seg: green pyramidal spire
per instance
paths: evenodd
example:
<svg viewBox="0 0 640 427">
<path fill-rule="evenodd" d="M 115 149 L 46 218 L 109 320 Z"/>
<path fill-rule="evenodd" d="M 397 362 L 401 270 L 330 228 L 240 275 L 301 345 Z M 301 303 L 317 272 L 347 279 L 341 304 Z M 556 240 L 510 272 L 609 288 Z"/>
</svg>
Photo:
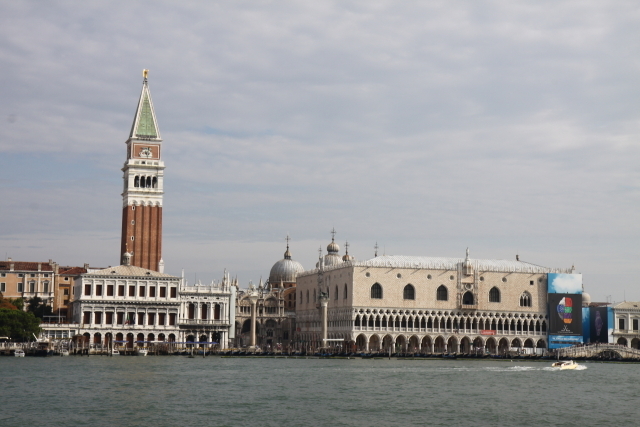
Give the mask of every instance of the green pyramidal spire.
<svg viewBox="0 0 640 427">
<path fill-rule="evenodd" d="M 153 139 L 160 139 L 158 128 L 147 81 L 147 70 L 145 70 L 144 74 L 143 86 L 139 102 L 131 129 L 130 138 Z"/>
</svg>

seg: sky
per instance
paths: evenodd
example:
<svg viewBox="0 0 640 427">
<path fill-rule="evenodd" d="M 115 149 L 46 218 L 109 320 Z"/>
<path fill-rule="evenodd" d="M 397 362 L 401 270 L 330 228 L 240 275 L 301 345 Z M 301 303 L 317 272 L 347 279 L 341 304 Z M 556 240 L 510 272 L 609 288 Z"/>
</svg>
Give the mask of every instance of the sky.
<svg viewBox="0 0 640 427">
<path fill-rule="evenodd" d="M 126 143 L 141 89 L 143 69 L 149 69 L 149 85 L 162 138 L 164 163 L 163 252 L 166 273 L 186 276 L 189 282 L 219 280 L 226 268 L 243 286 L 268 277 L 271 266 L 283 256 L 288 234 L 293 258 L 311 270 L 336 229 L 336 242 L 358 260 L 373 258 L 376 242 L 380 254 L 463 257 L 468 246 L 472 258 L 516 259 L 554 268 L 577 268 L 593 301 L 640 300 L 639 276 L 640 140 L 640 5 L 635 1 L 441 1 L 419 2 L 365 1 L 289 2 L 285 1 L 171 2 L 40 2 L 16 1 L 0 3 L 0 249 L 4 258 L 103 267 L 119 264 L 123 167 Z"/>
</svg>

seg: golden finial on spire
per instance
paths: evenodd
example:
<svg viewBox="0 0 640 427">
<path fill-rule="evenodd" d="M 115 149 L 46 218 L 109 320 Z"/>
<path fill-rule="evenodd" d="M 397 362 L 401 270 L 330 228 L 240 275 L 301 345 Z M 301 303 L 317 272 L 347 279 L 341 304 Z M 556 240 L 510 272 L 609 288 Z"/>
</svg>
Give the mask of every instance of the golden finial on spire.
<svg viewBox="0 0 640 427">
<path fill-rule="evenodd" d="M 143 75 L 144 79 L 147 79 L 148 74 L 149 70 L 147 69 L 143 69 Z"/>
</svg>

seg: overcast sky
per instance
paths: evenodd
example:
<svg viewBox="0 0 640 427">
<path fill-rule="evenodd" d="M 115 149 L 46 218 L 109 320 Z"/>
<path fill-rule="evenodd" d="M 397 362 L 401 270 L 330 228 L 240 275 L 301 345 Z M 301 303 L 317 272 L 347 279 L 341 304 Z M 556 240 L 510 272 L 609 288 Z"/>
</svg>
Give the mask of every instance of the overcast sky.
<svg viewBox="0 0 640 427">
<path fill-rule="evenodd" d="M 220 279 L 225 267 L 245 285 L 267 278 L 272 264 L 282 258 L 289 232 L 293 257 L 309 269 L 315 266 L 320 245 L 326 251 L 333 226 L 343 254 L 346 239 L 356 259 L 372 258 L 376 241 L 381 254 L 462 257 L 469 246 L 472 258 L 519 259 L 548 267 L 576 267 L 594 301 L 640 300 L 640 223 L 638 213 L 640 206 L 640 6 L 637 1 L 383 2 L 242 2 L 58 2 L 13 1 L 0 3 L 0 247 L 3 257 L 33 261 L 52 259 L 64 265 L 110 266 L 119 264 L 123 164 L 126 157 L 125 146 L 141 88 L 143 67 L 149 69 L 149 83 L 164 146 L 165 176 L 163 256 L 168 273 L 179 275 L 182 268 L 190 281 Z"/>
</svg>

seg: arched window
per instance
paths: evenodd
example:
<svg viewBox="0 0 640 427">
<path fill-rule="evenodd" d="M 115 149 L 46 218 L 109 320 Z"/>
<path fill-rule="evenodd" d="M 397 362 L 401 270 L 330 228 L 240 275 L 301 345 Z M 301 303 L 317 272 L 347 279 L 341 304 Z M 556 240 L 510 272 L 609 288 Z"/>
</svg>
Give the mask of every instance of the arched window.
<svg viewBox="0 0 640 427">
<path fill-rule="evenodd" d="M 306 296 L 307 304 L 309 303 L 309 291 L 307 290 Z"/>
<path fill-rule="evenodd" d="M 374 299 L 382 299 L 383 295 L 382 287 L 379 283 L 375 283 L 371 288 L 371 298 Z"/>
<path fill-rule="evenodd" d="M 493 302 L 498 303 L 500 302 L 500 292 L 498 288 L 496 287 L 494 287 L 490 290 L 489 295 L 489 302 Z"/>
<path fill-rule="evenodd" d="M 403 298 L 406 300 L 415 300 L 415 289 L 411 284 L 407 284 L 404 288 L 403 294 Z"/>
<path fill-rule="evenodd" d="M 520 298 L 520 306 L 523 307 L 531 307 L 532 305 L 532 301 L 531 296 L 528 292 L 524 291 Z"/>
<path fill-rule="evenodd" d="M 154 177 L 152 179 L 152 188 L 157 188 L 157 179 L 158 178 Z"/>
<path fill-rule="evenodd" d="M 437 288 L 437 300 L 442 301 L 447 301 L 448 299 L 448 292 L 447 288 L 443 285 L 442 285 Z"/>
<path fill-rule="evenodd" d="M 335 294 L 334 299 L 337 300 L 338 300 L 338 294 L 339 294 L 338 290 L 338 286 L 336 284 L 335 289 Z"/>
<path fill-rule="evenodd" d="M 149 177 L 146 177 L 146 188 L 151 188 L 151 177 L 147 176 Z"/>
<path fill-rule="evenodd" d="M 463 305 L 473 305 L 474 303 L 474 296 L 472 292 L 468 291 L 463 295 Z"/>
<path fill-rule="evenodd" d="M 134 187 L 140 187 L 140 181 L 139 176 L 135 176 L 134 181 Z"/>
<path fill-rule="evenodd" d="M 342 298 L 347 299 L 347 286 L 345 283 L 344 288 L 344 297 Z"/>
</svg>

